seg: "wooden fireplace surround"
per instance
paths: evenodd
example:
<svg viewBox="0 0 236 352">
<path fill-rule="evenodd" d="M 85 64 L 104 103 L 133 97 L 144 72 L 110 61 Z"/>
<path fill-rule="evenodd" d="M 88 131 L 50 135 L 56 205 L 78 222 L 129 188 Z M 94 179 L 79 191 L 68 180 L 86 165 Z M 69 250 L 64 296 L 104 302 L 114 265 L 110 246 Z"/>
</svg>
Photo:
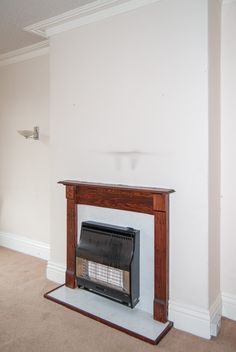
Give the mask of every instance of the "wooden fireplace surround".
<svg viewBox="0 0 236 352">
<path fill-rule="evenodd" d="M 169 280 L 169 194 L 175 191 L 170 189 L 166 189 L 106 184 L 75 181 L 60 181 L 59 183 L 66 186 L 67 210 L 67 257 L 66 286 L 72 288 L 77 287 L 75 274 L 76 266 L 75 250 L 77 243 L 77 231 L 78 227 L 77 208 L 77 204 L 102 207 L 144 213 L 154 215 L 154 285 L 153 318 L 163 323 L 167 322 L 168 316 Z"/>
</svg>

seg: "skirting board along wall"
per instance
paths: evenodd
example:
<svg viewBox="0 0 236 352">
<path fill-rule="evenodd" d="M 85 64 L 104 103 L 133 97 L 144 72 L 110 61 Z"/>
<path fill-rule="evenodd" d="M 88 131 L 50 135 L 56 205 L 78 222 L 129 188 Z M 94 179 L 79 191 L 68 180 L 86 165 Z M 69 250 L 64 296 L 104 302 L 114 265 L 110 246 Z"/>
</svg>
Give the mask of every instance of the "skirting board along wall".
<svg viewBox="0 0 236 352">
<path fill-rule="evenodd" d="M 222 309 L 221 296 L 219 295 L 209 310 L 193 306 L 186 305 L 178 302 L 172 301 L 169 302 L 169 320 L 173 321 L 175 328 L 180 329 L 204 338 L 209 339 L 213 336 L 216 336 L 220 326 L 221 315 Z"/>
<path fill-rule="evenodd" d="M 222 293 L 222 314 L 223 316 L 236 321 L 236 295 L 228 294 L 226 293 Z"/>
<path fill-rule="evenodd" d="M 65 266 L 60 265 L 56 263 L 49 261 L 48 260 L 47 269 L 47 279 L 49 280 L 60 284 L 64 284 L 65 282 L 65 274 L 66 270 Z"/>
<path fill-rule="evenodd" d="M 42 242 L 37 241 L 24 237 L 13 234 L 8 233 L 0 232 L 0 246 L 1 246 L 17 251 L 30 255 L 46 260 L 49 260 L 50 252 L 50 248 L 49 244 Z"/>
</svg>

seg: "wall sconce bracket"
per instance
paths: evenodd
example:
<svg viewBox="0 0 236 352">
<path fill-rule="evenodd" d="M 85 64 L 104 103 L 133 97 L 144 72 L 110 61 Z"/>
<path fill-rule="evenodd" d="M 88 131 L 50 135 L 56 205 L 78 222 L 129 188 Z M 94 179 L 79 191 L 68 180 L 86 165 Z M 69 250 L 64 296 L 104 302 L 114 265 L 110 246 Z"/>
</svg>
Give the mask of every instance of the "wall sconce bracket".
<svg viewBox="0 0 236 352">
<path fill-rule="evenodd" d="M 39 127 L 35 126 L 33 130 L 18 130 L 18 133 L 27 139 L 32 138 L 30 139 L 38 140 L 39 138 Z"/>
</svg>

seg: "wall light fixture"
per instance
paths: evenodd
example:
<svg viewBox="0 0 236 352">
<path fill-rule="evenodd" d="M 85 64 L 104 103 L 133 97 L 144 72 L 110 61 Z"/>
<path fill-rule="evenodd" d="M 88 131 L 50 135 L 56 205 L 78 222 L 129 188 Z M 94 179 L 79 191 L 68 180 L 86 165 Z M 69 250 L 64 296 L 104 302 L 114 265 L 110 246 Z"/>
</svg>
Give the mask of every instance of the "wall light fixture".
<svg viewBox="0 0 236 352">
<path fill-rule="evenodd" d="M 35 140 L 38 140 L 39 138 L 39 127 L 35 126 L 33 130 L 18 130 L 18 133 L 27 139 L 31 138 Z"/>
</svg>

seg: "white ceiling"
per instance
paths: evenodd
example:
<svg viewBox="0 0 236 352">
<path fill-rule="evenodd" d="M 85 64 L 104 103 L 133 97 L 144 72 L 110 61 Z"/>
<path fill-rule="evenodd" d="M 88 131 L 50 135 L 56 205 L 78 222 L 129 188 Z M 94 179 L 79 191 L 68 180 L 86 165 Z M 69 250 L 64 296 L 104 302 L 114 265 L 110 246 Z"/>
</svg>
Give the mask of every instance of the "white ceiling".
<svg viewBox="0 0 236 352">
<path fill-rule="evenodd" d="M 42 37 L 23 31 L 23 28 L 27 26 L 35 23 L 74 9 L 94 1 L 95 0 L 0 0 L 0 55 L 27 46 L 38 43 L 44 40 Z"/>
</svg>

